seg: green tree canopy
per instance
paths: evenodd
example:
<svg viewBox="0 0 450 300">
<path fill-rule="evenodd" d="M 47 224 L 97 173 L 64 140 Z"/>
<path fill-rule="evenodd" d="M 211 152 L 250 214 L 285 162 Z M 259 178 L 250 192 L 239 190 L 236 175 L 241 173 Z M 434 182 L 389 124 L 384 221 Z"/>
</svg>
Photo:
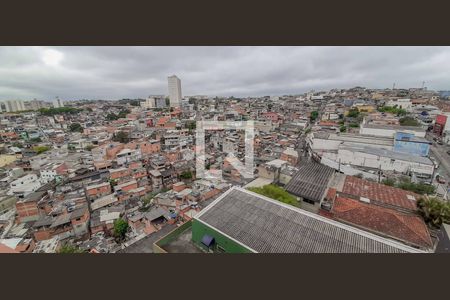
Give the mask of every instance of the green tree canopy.
<svg viewBox="0 0 450 300">
<path fill-rule="evenodd" d="M 417 201 L 417 205 L 419 213 L 423 218 L 426 223 L 430 226 L 434 228 L 440 228 L 443 223 L 450 223 L 450 204 L 436 198 L 430 198 L 426 199 L 422 198 Z"/>
<path fill-rule="evenodd" d="M 407 114 L 406 110 L 400 108 L 388 106 L 383 106 L 378 108 L 378 111 L 382 112 L 386 112 L 396 114 L 398 116 L 402 116 Z"/>
<path fill-rule="evenodd" d="M 34 149 L 32 150 L 35 150 L 37 154 L 40 154 L 49 150 L 51 148 L 47 146 L 36 146 L 32 148 Z"/>
<path fill-rule="evenodd" d="M 114 221 L 114 236 L 119 240 L 123 240 L 125 237 L 126 232 L 127 232 L 129 227 L 128 222 L 121 218 L 120 218 Z"/>
<path fill-rule="evenodd" d="M 318 111 L 312 111 L 310 115 L 310 120 L 312 121 L 316 120 L 319 114 Z"/>
<path fill-rule="evenodd" d="M 129 141 L 129 136 L 127 132 L 123 131 L 119 131 L 119 132 L 114 134 L 112 140 L 117 142 L 124 143 L 128 143 Z"/>
<path fill-rule="evenodd" d="M 83 132 L 83 128 L 80 123 L 73 123 L 69 125 L 69 128 L 71 132 Z"/>
<path fill-rule="evenodd" d="M 347 116 L 351 118 L 355 118 L 359 116 L 360 113 L 358 109 L 357 108 L 354 108 L 350 109 L 347 115 Z"/>
<path fill-rule="evenodd" d="M 404 179 L 402 180 L 396 184 L 396 187 L 406 190 L 414 192 L 418 194 L 424 195 L 427 194 L 432 194 L 434 193 L 436 188 L 433 185 L 424 183 L 414 183 L 412 182 L 408 179 Z"/>
<path fill-rule="evenodd" d="M 116 120 L 119 119 L 118 115 L 117 115 L 114 113 L 109 113 L 108 115 L 107 113 L 106 119 L 110 121 Z"/>
<path fill-rule="evenodd" d="M 39 112 L 43 115 L 50 116 L 58 114 L 75 114 L 80 112 L 84 110 L 70 107 L 60 107 L 58 108 L 43 108 L 39 109 Z"/>
</svg>

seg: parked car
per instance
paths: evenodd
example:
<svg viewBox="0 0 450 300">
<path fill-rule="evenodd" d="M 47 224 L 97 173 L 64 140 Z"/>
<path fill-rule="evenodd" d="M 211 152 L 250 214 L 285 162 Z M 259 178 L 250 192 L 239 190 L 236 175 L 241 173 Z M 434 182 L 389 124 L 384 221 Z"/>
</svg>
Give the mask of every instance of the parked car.
<svg viewBox="0 0 450 300">
<path fill-rule="evenodd" d="M 442 176 L 438 175 L 436 177 L 437 182 L 443 184 L 447 183 L 446 182 L 446 181 Z"/>
</svg>

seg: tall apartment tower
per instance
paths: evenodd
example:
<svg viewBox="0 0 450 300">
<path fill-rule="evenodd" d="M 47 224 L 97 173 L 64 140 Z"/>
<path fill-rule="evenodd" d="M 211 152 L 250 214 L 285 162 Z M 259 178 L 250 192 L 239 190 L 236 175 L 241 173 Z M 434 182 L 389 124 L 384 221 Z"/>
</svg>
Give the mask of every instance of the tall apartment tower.
<svg viewBox="0 0 450 300">
<path fill-rule="evenodd" d="M 173 75 L 168 77 L 168 86 L 169 92 L 170 106 L 173 107 L 180 107 L 181 103 L 182 96 L 181 87 L 181 82 L 180 80 L 177 76 Z"/>
<path fill-rule="evenodd" d="M 58 98 L 60 97 L 55 97 L 57 98 L 53 100 L 53 107 L 56 108 L 64 107 L 63 101 Z"/>
<path fill-rule="evenodd" d="M 5 100 L 0 102 L 0 112 L 12 112 L 21 111 L 25 110 L 24 102 L 21 100 Z"/>
</svg>

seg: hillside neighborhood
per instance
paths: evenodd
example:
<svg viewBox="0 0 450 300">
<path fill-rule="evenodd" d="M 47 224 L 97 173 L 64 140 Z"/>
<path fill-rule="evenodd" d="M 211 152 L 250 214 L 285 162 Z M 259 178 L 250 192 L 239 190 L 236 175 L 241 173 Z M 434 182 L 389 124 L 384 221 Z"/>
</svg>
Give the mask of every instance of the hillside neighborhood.
<svg viewBox="0 0 450 300">
<path fill-rule="evenodd" d="M 174 75 L 168 78 L 168 95 L 149 95 L 142 99 L 102 100 L 0 100 L 0 252 L 15 253 L 328 253 L 438 253 L 450 251 L 450 91 L 429 91 L 426 87 L 403 89 L 398 88 L 372 89 L 361 87 L 308 92 L 304 94 L 255 97 L 182 96 L 180 79 Z M 234 123 L 251 127 L 252 136 L 244 129 L 223 128 L 203 131 L 202 144 L 198 144 L 200 127 L 205 121 L 219 124 Z M 251 154 L 251 176 L 244 176 L 242 167 Z M 206 172 L 198 174 L 199 157 Z"/>
</svg>

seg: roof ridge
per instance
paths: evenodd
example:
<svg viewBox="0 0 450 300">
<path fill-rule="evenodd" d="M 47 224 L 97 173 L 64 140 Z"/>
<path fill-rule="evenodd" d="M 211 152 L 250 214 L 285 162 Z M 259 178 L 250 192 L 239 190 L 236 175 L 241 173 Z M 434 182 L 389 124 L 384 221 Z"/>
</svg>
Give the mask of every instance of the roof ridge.
<svg viewBox="0 0 450 300">
<path fill-rule="evenodd" d="M 425 224 L 426 234 L 427 232 L 427 237 L 429 237 L 429 240 L 424 239 L 421 235 L 414 230 L 410 225 L 409 222 L 405 222 L 405 219 L 408 219 L 413 217 L 417 217 L 419 216 L 415 216 L 403 214 L 394 214 L 395 217 L 411 231 L 415 235 L 420 239 L 425 242 L 427 243 L 425 244 L 431 245 L 432 243 L 429 233 L 428 229 Z"/>
</svg>

